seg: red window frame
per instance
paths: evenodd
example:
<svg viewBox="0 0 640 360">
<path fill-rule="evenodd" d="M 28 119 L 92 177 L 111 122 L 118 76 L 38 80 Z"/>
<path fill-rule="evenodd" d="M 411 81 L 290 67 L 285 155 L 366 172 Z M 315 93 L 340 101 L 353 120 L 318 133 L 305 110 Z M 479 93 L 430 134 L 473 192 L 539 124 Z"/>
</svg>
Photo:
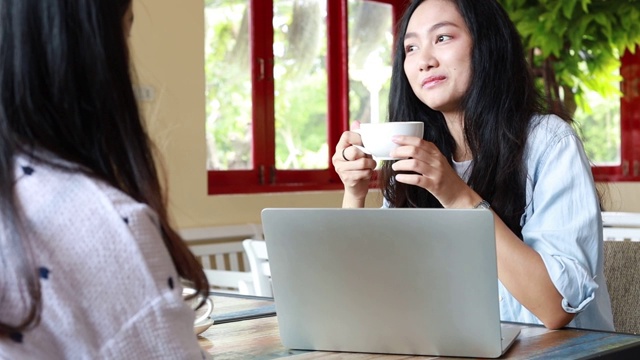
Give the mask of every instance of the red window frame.
<svg viewBox="0 0 640 360">
<path fill-rule="evenodd" d="M 252 146 L 253 170 L 208 170 L 208 191 L 210 195 L 217 194 L 262 193 L 343 189 L 342 184 L 330 161 L 333 150 L 343 132 L 348 129 L 349 114 L 348 93 L 348 55 L 347 0 L 327 0 L 327 32 L 328 112 L 328 134 L 329 162 L 327 169 L 315 170 L 281 170 L 275 168 L 275 128 L 273 68 L 274 58 L 272 47 L 274 34 L 272 24 L 273 6 L 271 1 L 259 0 L 250 0 L 250 39 L 260 39 L 250 43 L 252 63 L 252 128 L 253 142 Z M 385 3 L 393 5 L 394 29 L 405 6 L 403 0 L 364 0 Z"/>
<path fill-rule="evenodd" d="M 621 149 L 621 164 L 616 166 L 596 166 L 592 167 L 593 174 L 596 181 L 603 182 L 626 181 L 640 181 L 640 45 L 636 47 L 634 54 L 627 50 L 621 59 L 621 68 L 620 72 L 623 79 L 621 86 L 622 96 L 620 102 Z"/>
</svg>

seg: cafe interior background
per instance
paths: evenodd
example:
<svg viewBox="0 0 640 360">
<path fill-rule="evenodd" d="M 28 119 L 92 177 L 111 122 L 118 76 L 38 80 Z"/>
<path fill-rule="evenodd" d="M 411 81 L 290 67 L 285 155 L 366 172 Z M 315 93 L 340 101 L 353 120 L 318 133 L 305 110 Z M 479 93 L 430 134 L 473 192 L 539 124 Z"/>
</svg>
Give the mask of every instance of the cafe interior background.
<svg viewBox="0 0 640 360">
<path fill-rule="evenodd" d="M 132 56 L 139 83 L 137 87 L 150 134 L 157 146 L 164 162 L 171 214 L 176 225 L 180 229 L 251 223 L 260 223 L 260 211 L 267 207 L 340 207 L 342 192 L 338 183 L 328 190 L 258 192 L 244 193 L 237 187 L 232 193 L 211 193 L 207 165 L 207 142 L 205 132 L 206 106 L 205 85 L 205 22 L 203 1 L 145 0 L 135 0 L 134 4 L 135 22 L 130 40 L 132 48 Z M 640 176 L 633 181 L 609 181 L 597 183 L 605 191 L 607 211 L 617 211 L 640 212 Z M 374 207 L 380 206 L 381 198 L 376 190 L 372 190 L 377 196 L 369 196 L 367 206 Z M 636 99 L 634 121 L 640 125 L 640 101 Z M 635 156 L 640 154 L 638 140 L 640 136 L 636 135 Z M 333 154 L 329 148 L 329 157 Z"/>
</svg>

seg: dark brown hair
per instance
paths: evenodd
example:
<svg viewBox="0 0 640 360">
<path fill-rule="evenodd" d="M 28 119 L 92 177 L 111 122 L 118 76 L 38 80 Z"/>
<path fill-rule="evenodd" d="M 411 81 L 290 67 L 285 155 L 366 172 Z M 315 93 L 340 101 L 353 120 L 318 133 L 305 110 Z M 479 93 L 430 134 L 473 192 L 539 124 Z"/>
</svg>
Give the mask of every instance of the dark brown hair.
<svg viewBox="0 0 640 360">
<path fill-rule="evenodd" d="M 29 255 L 30 250 L 22 239 L 24 223 L 14 193 L 14 157 L 21 153 L 46 162 L 35 150 L 44 150 L 80 166 L 87 175 L 99 179 L 124 192 L 140 203 L 145 203 L 158 214 L 163 240 L 181 277 L 190 282 L 199 294 L 208 295 L 208 283 L 201 266 L 169 222 L 165 194 L 161 186 L 153 154 L 153 147 L 142 122 L 132 86 L 127 40 L 123 30 L 124 15 L 131 5 L 131 0 L 0 0 L 0 204 L 1 218 L 0 261 L 4 272 L 18 275 L 17 283 L 28 295 L 27 311 L 17 324 L 8 324 L 0 318 L 0 336 L 31 329 L 38 324 L 42 305 L 39 281 Z"/>
</svg>

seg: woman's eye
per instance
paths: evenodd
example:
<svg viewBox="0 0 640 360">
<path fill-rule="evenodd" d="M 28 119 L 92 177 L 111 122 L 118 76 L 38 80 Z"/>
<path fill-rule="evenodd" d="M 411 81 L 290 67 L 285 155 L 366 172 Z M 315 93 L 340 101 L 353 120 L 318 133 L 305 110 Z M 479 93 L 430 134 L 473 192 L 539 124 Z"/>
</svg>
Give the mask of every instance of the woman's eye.
<svg viewBox="0 0 640 360">
<path fill-rule="evenodd" d="M 439 35 L 437 38 L 436 43 L 438 43 L 451 39 L 452 37 L 448 35 Z"/>
<path fill-rule="evenodd" d="M 405 52 L 408 53 L 413 51 L 417 48 L 416 47 L 415 45 L 409 45 L 405 46 Z"/>
</svg>

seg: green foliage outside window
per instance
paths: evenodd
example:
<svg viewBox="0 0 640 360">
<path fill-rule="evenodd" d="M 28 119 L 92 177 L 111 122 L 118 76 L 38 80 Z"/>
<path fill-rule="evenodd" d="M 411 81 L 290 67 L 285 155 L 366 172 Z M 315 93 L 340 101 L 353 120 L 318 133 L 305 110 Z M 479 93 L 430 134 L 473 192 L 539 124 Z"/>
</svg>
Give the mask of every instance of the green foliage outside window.
<svg viewBox="0 0 640 360">
<path fill-rule="evenodd" d="M 328 165 L 327 132 L 327 86 L 326 57 L 327 50 L 326 31 L 323 15 L 325 5 L 324 1 L 274 0 L 274 47 L 275 124 L 276 140 L 275 157 L 277 169 L 326 169 Z"/>
<path fill-rule="evenodd" d="M 539 70 L 539 74 L 544 80 L 544 88 L 551 108 L 560 104 L 575 117 L 580 131 L 584 139 L 587 152 L 592 161 L 608 163 L 619 161 L 619 108 L 620 56 L 627 50 L 634 51 L 636 44 L 640 44 L 640 0 L 498 0 L 505 8 L 516 25 L 532 58 L 533 65 Z"/>
<path fill-rule="evenodd" d="M 251 78 L 249 52 L 249 44 L 247 0 L 205 0 L 206 31 L 205 38 L 206 115 L 207 113 L 206 126 L 208 157 L 207 169 L 244 169 L 251 168 L 251 130 L 252 121 Z"/>
</svg>

